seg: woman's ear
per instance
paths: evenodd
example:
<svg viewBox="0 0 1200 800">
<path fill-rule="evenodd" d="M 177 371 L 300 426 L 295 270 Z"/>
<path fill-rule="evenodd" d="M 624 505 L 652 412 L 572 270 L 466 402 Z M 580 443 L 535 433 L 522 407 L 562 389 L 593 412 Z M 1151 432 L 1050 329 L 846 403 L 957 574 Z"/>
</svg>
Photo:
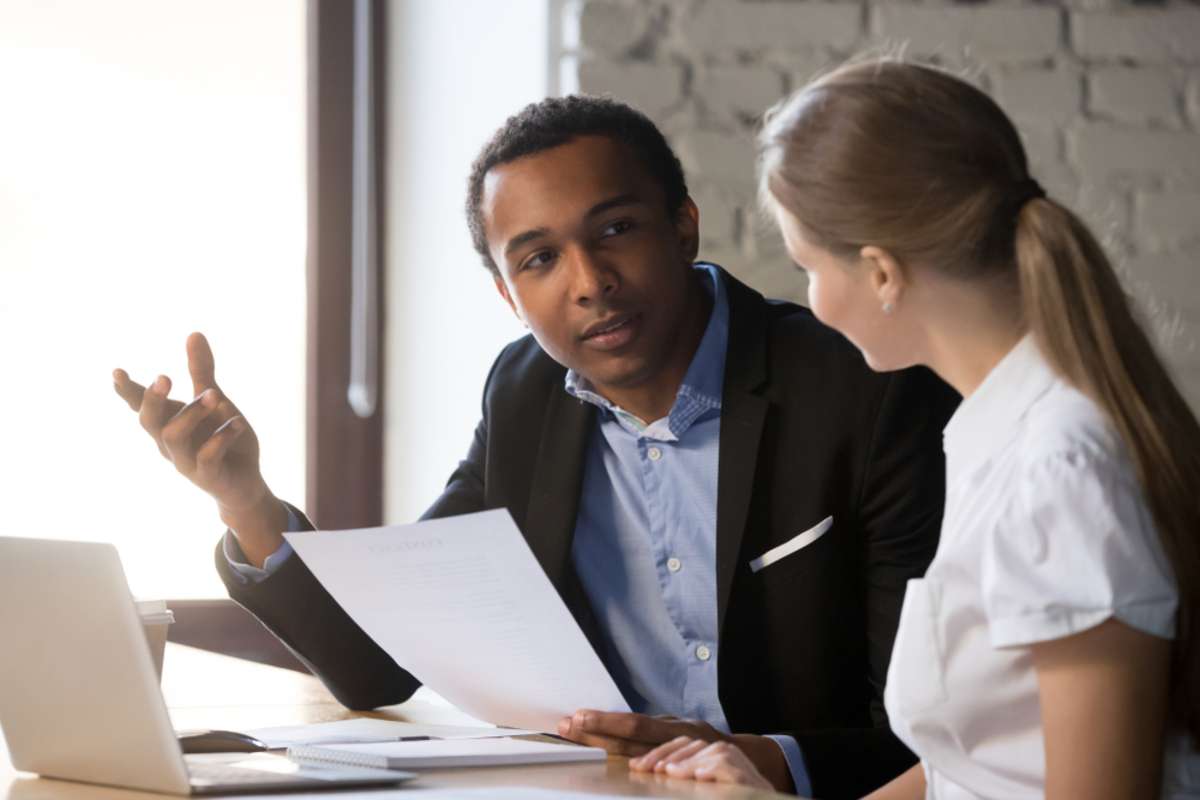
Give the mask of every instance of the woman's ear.
<svg viewBox="0 0 1200 800">
<path fill-rule="evenodd" d="M 903 264 L 888 251 L 877 246 L 869 245 L 861 248 L 860 253 L 863 268 L 867 269 L 867 279 L 885 313 L 890 313 L 898 306 L 905 291 L 908 287 L 908 274 Z"/>
</svg>

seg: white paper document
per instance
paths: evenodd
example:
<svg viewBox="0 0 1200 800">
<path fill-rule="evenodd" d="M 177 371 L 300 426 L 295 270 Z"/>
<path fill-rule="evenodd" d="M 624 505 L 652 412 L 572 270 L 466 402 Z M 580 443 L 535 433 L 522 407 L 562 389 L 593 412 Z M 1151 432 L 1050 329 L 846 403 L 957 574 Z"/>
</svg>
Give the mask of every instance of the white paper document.
<svg viewBox="0 0 1200 800">
<path fill-rule="evenodd" d="M 510 728 L 439 725 L 433 725 L 369 718 L 355 718 L 324 723 L 252 729 L 246 732 L 271 748 L 283 748 L 298 745 L 387 742 L 421 738 L 446 740 L 482 739 L 526 735 L 537 731 Z"/>
<path fill-rule="evenodd" d="M 304 745 L 287 748 L 288 758 L 299 763 L 334 765 L 381 769 L 421 769 L 521 765 L 598 761 L 604 761 L 607 756 L 605 749 L 565 744 L 555 741 L 540 741 L 506 738 L 362 743 L 358 744 Z"/>
<path fill-rule="evenodd" d="M 465 713 L 490 723 L 553 732 L 559 720 L 580 708 L 628 712 L 629 707 L 537 561 L 507 511 L 497 510 L 406 525 L 361 530 L 289 533 L 285 537 L 319 581 L 355 622 L 400 665 Z"/>
</svg>

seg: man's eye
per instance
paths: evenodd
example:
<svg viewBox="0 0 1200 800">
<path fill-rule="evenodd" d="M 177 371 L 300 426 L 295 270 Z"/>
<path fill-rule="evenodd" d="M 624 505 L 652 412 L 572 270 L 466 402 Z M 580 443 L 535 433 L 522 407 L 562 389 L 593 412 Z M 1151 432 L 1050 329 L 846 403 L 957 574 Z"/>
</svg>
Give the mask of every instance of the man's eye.
<svg viewBox="0 0 1200 800">
<path fill-rule="evenodd" d="M 521 266 L 522 269 L 535 269 L 543 267 L 552 262 L 554 254 L 552 251 L 540 251 L 531 255 Z"/>
<path fill-rule="evenodd" d="M 633 227 L 633 223 L 628 220 L 620 220 L 605 227 L 601 233 L 602 237 L 617 235 L 628 231 Z"/>
</svg>

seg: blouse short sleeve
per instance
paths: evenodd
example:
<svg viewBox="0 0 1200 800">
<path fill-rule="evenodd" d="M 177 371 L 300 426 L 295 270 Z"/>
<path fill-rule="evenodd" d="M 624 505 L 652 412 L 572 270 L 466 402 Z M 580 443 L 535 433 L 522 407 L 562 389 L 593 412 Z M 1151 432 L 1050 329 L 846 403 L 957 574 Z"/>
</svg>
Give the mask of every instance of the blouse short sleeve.
<svg viewBox="0 0 1200 800">
<path fill-rule="evenodd" d="M 1025 466 L 1019 487 L 984 547 L 981 576 L 983 601 L 993 647 L 1019 646 L 1071 636 L 1114 618 L 1140 631 L 1163 638 L 1174 638 L 1178 596 L 1172 571 L 1158 539 L 1158 533 L 1139 486 L 1126 462 L 1107 453 L 1075 450 L 1037 457 Z"/>
</svg>

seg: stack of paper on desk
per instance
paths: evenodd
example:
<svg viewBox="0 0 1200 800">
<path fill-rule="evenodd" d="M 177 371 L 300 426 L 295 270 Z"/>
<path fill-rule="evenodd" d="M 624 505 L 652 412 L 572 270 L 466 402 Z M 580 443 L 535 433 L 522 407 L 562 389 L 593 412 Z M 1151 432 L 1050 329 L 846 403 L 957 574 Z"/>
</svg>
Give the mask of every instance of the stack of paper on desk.
<svg viewBox="0 0 1200 800">
<path fill-rule="evenodd" d="M 246 732 L 273 749 L 301 745 L 364 743 L 425 739 L 471 739 L 517 736 L 537 733 L 531 730 L 493 727 L 472 727 L 452 725 L 433 725 L 369 718 L 357 718 L 323 723 L 254 729 Z"/>
<path fill-rule="evenodd" d="M 287 756 L 295 761 L 386 769 L 442 768 L 553 763 L 605 760 L 606 754 L 603 749 L 548 742 L 493 738 L 489 739 L 427 741 L 290 747 Z"/>
<path fill-rule="evenodd" d="M 507 511 L 497 510 L 400 526 L 350 531 L 290 533 L 285 535 L 303 562 L 348 614 L 392 658 L 437 693 L 469 715 L 496 724 L 553 732 L 561 718 L 581 708 L 628 712 L 628 705 L 533 555 Z"/>
</svg>

